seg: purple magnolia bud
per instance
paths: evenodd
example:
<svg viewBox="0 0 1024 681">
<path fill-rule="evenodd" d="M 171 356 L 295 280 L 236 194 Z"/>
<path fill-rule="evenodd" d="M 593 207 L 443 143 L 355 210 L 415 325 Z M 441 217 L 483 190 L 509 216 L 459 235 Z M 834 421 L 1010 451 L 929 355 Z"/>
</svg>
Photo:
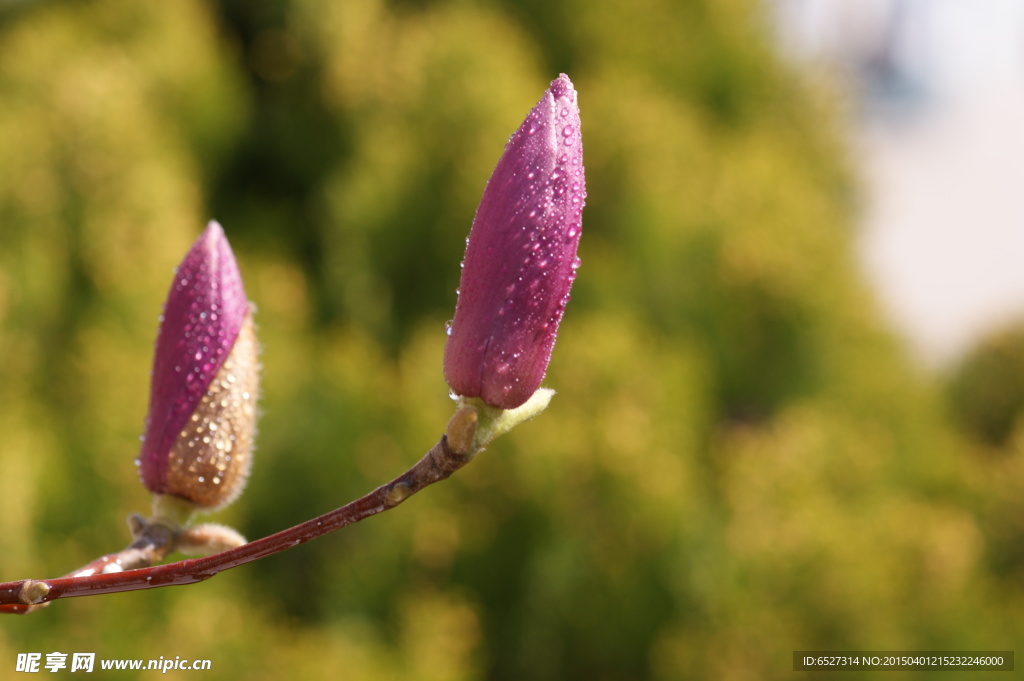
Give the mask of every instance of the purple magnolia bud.
<svg viewBox="0 0 1024 681">
<path fill-rule="evenodd" d="M 212 221 L 190 250 L 178 268 L 165 305 L 156 341 L 148 415 L 138 465 L 143 483 L 152 493 L 180 497 L 203 509 L 217 508 L 232 501 L 244 486 L 250 465 L 250 452 L 255 426 L 255 403 L 258 381 L 257 347 L 251 311 L 233 253 L 220 225 Z"/>
<path fill-rule="evenodd" d="M 467 241 L 457 305 L 444 352 L 444 374 L 449 385 L 458 396 L 476 397 L 493 406 L 509 410 L 524 404 L 538 388 L 545 373 L 578 264 L 577 254 L 585 192 L 579 112 L 576 93 L 568 76 L 561 74 L 506 144 L 505 150 L 485 188 Z"/>
</svg>

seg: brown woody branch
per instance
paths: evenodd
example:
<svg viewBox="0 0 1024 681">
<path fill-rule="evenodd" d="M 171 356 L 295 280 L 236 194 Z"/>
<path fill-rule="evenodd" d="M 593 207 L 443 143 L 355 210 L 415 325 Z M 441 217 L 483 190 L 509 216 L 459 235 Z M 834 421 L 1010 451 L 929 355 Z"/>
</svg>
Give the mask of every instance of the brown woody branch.
<svg viewBox="0 0 1024 681">
<path fill-rule="evenodd" d="M 174 542 L 158 525 L 148 526 L 136 536 L 135 541 L 121 552 L 106 555 L 63 577 L 45 580 L 29 579 L 0 583 L 0 613 L 25 614 L 58 599 L 190 584 L 206 580 L 221 572 L 280 552 L 324 535 L 396 506 L 423 488 L 448 477 L 471 460 L 471 455 L 463 454 L 470 448 L 457 441 L 452 448 L 446 435 L 411 468 L 390 482 L 339 508 L 295 526 L 266 537 L 212 555 L 149 567 L 158 562 L 173 548 Z M 457 433 L 451 433 L 457 440 L 462 439 Z"/>
</svg>

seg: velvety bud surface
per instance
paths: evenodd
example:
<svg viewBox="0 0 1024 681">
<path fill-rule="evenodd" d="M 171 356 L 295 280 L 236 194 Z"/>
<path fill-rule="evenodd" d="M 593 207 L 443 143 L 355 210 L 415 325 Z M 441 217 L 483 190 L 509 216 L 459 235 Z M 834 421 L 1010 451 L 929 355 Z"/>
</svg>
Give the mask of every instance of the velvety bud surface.
<svg viewBox="0 0 1024 681">
<path fill-rule="evenodd" d="M 139 461 L 140 475 L 145 486 L 154 493 L 180 495 L 203 507 L 221 505 L 237 494 L 248 470 L 248 451 L 254 419 L 254 405 L 258 370 L 250 310 L 235 259 L 220 225 L 212 221 L 178 266 L 164 309 L 155 346 L 149 408 Z M 213 488 L 200 494 L 195 490 Z"/>
<path fill-rule="evenodd" d="M 259 369 L 258 362 L 258 348 L 251 314 L 246 314 L 242 327 L 226 360 L 215 376 L 173 444 L 166 461 L 166 483 L 164 492 L 187 499 L 200 508 L 210 509 L 231 503 L 243 491 L 251 466 L 251 452 L 255 431 Z"/>
<path fill-rule="evenodd" d="M 456 308 L 444 354 L 444 374 L 449 385 L 458 396 L 479 397 L 491 405 L 510 410 L 526 402 L 543 380 L 579 261 L 577 255 L 584 201 L 586 196 L 577 95 L 567 75 L 557 78 L 509 141 L 485 189 L 468 238 Z"/>
</svg>

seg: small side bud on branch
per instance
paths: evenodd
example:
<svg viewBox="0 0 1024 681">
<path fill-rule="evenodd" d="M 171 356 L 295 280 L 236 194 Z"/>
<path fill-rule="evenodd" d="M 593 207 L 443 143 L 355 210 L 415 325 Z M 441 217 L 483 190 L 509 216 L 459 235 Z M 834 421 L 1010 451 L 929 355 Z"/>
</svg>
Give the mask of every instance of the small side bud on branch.
<svg viewBox="0 0 1024 681">
<path fill-rule="evenodd" d="M 475 438 L 479 418 L 476 409 L 468 405 L 462 405 L 456 411 L 448 422 L 445 433 L 447 438 L 447 443 L 452 452 L 461 455 L 471 456 L 477 450 Z"/>
<path fill-rule="evenodd" d="M 184 528 L 178 533 L 175 547 L 180 552 L 191 555 L 205 555 L 217 553 L 241 546 L 247 542 L 239 532 L 232 528 L 221 524 L 211 523 L 204 523 Z"/>
</svg>

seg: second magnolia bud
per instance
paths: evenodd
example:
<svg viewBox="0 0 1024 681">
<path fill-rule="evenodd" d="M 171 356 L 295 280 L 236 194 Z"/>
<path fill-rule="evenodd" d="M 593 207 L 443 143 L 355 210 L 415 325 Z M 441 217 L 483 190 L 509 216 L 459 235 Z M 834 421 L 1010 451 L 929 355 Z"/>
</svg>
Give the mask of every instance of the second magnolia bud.
<svg viewBox="0 0 1024 681">
<path fill-rule="evenodd" d="M 211 223 L 180 264 L 165 305 L 155 349 L 149 412 L 139 460 L 140 478 L 152 493 L 180 499 L 187 506 L 210 511 L 234 501 L 244 487 L 250 467 L 256 416 L 256 400 L 259 378 L 258 351 L 252 316 L 234 256 L 219 224 Z"/>
</svg>

